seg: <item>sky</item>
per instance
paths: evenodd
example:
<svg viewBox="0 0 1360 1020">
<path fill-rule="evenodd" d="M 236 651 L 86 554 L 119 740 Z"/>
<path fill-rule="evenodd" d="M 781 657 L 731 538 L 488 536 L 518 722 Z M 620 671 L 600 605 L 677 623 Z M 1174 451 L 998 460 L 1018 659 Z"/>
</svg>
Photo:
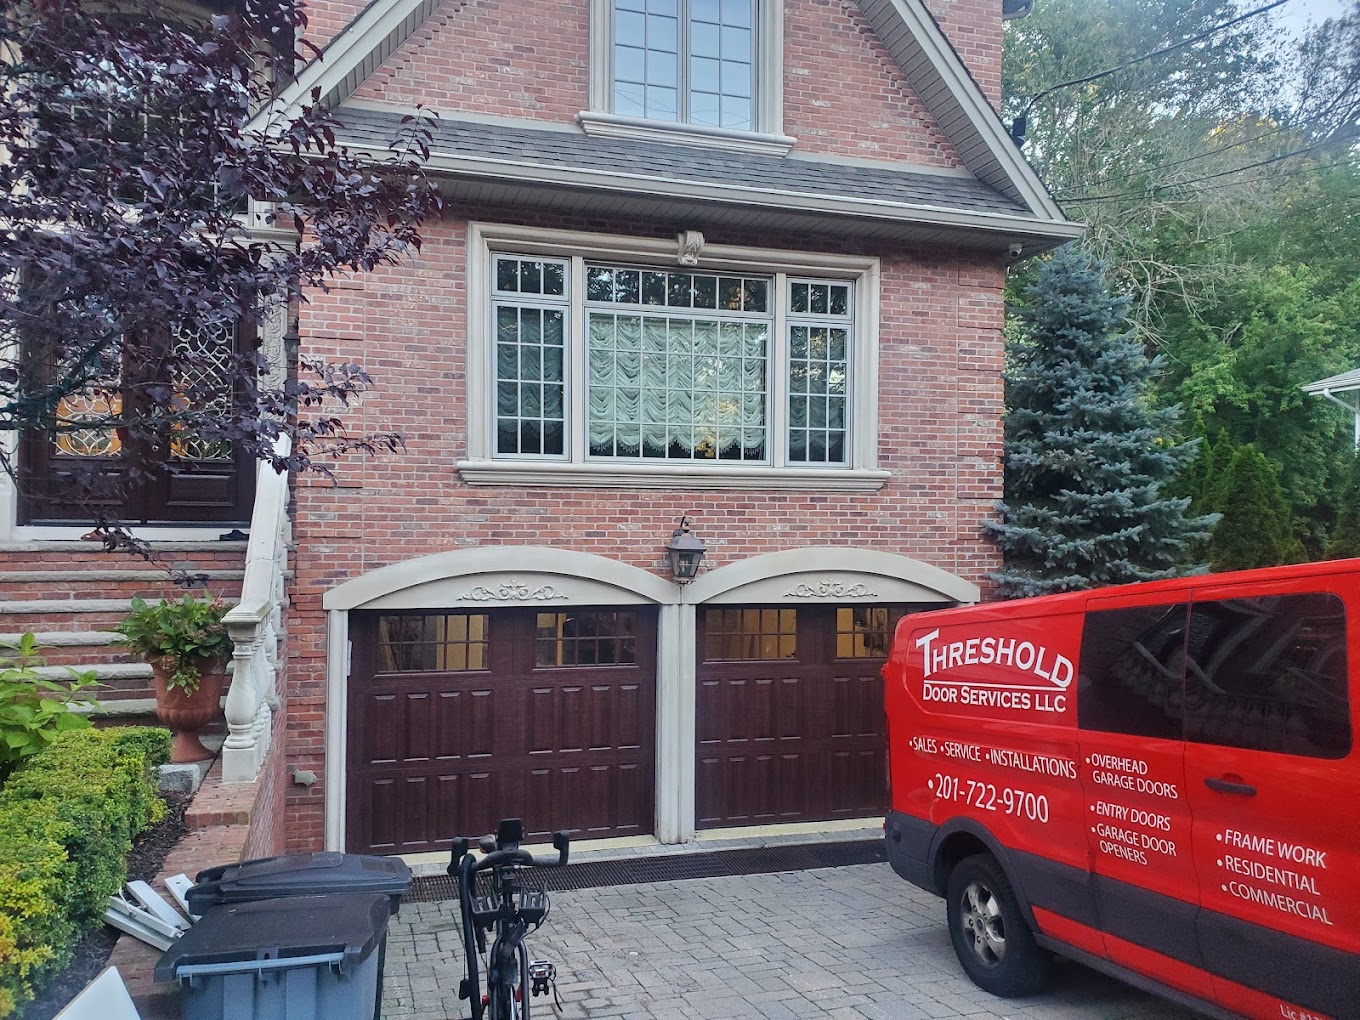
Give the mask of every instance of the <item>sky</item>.
<svg viewBox="0 0 1360 1020">
<path fill-rule="evenodd" d="M 1297 34 L 1306 27 L 1309 22 L 1319 23 L 1330 17 L 1337 17 L 1352 6 L 1353 0 L 1291 0 L 1278 10 L 1278 23 L 1292 34 Z M 1243 4 L 1245 10 L 1263 4 Z"/>
</svg>

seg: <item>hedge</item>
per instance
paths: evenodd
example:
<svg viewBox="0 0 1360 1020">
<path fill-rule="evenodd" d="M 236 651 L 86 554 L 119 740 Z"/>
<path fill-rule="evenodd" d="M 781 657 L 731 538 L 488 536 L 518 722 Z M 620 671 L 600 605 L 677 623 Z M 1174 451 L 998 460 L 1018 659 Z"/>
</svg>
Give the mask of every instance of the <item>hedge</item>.
<svg viewBox="0 0 1360 1020">
<path fill-rule="evenodd" d="M 65 967 L 81 934 L 100 921 L 110 895 L 118 891 L 126 877 L 125 859 L 135 835 L 164 816 L 164 804 L 156 793 L 154 766 L 168 761 L 170 736 L 167 730 L 143 728 L 73 730 L 57 737 L 51 745 L 24 762 L 0 791 L 0 1018 L 11 1016 L 30 1000 L 45 978 Z"/>
</svg>

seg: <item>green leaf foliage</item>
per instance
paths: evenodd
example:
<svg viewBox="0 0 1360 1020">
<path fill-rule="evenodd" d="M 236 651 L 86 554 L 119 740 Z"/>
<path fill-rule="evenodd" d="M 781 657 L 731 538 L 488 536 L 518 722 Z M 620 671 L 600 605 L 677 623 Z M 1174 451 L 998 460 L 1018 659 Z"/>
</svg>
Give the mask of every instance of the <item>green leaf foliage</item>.
<svg viewBox="0 0 1360 1020">
<path fill-rule="evenodd" d="M 1217 571 L 1241 570 L 1301 561 L 1306 558 L 1303 548 L 1294 535 L 1288 504 L 1278 480 L 1276 467 L 1259 450 L 1249 445 L 1237 449 L 1222 479 L 1217 484 L 1214 495 L 1223 515 L 1210 540 L 1209 549 L 1212 568 Z"/>
<path fill-rule="evenodd" d="M 68 670 L 69 680 L 52 679 L 38 671 L 47 664 L 33 634 L 24 632 L 17 644 L 0 644 L 0 783 L 21 761 L 46 748 L 60 733 L 90 727 L 89 720 L 72 709 L 89 701 L 88 689 L 98 685 L 93 671 Z"/>
<path fill-rule="evenodd" d="M 1360 453 L 1350 458 L 1346 482 L 1342 491 L 1336 528 L 1325 553 L 1326 559 L 1360 557 Z"/>
<path fill-rule="evenodd" d="M 1022 311 L 1023 341 L 1012 349 L 1007 384 L 1005 495 L 1000 522 L 985 526 L 1003 551 L 1006 566 L 994 576 L 1003 597 L 1031 595 L 1173 576 L 1189 543 L 1206 536 L 1212 520 L 1186 518 L 1189 497 L 1166 497 L 1161 490 L 1194 455 L 1193 446 L 1171 442 L 1177 421 L 1176 410 L 1152 408 L 1146 393 L 1156 368 L 1127 329 L 1127 299 L 1111 296 L 1101 266 L 1075 246 L 1067 246 L 1044 265 Z"/>
<path fill-rule="evenodd" d="M 170 736 L 166 730 L 113 729 L 64 732 L 18 768 L 0 792 L 0 1019 L 16 1014 L 46 979 L 65 966 L 81 933 L 99 922 L 108 900 L 126 878 L 125 858 L 137 833 L 164 815 L 151 764 L 168 756 Z"/>
<path fill-rule="evenodd" d="M 131 612 L 116 628 L 132 651 L 155 663 L 159 662 L 166 670 L 169 686 L 181 688 L 190 694 L 198 689 L 203 669 L 224 662 L 232 649 L 223 619 L 228 607 L 223 601 L 206 594 L 201 600 L 187 593 L 180 600 L 172 602 L 164 599 L 153 605 L 140 598 L 131 599 Z"/>
</svg>

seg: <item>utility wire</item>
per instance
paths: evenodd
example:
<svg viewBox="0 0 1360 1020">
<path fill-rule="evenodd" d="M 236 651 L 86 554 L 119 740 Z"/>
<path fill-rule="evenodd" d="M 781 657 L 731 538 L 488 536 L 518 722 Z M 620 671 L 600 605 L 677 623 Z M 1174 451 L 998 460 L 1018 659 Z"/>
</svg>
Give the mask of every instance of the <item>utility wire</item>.
<svg viewBox="0 0 1360 1020">
<path fill-rule="evenodd" d="M 1146 61 L 1159 57 L 1203 40 L 1216 33 L 1285 4 L 1290 0 L 1273 0 L 1273 2 L 1217 25 L 1184 40 L 1150 52 L 1093 74 L 1058 83 L 1042 90 L 1032 96 L 1022 111 L 1012 122 L 1012 135 L 1019 144 L 1023 144 L 1026 117 L 1038 100 L 1058 90 L 1075 85 L 1095 81 Z"/>
<path fill-rule="evenodd" d="M 1244 146 L 1284 132 L 1300 130 L 1294 125 L 1285 125 L 1252 137 L 1233 141 L 1191 156 L 1163 163 L 1153 164 L 1139 171 L 1122 174 L 1097 177 L 1085 182 L 1086 185 L 1104 184 L 1124 180 L 1129 180 L 1147 174 L 1197 161 L 1225 151 Z M 1058 193 L 1055 198 L 1062 199 L 1073 192 Z"/>
<path fill-rule="evenodd" d="M 1154 186 L 1150 189 L 1067 199 L 1068 204 L 1082 204 L 1128 198 L 1144 198 L 1161 191 L 1171 190 L 1209 181 L 1269 165 L 1313 151 L 1326 143 L 1321 142 L 1239 167 L 1183 181 Z M 1269 176 L 1256 177 L 1244 182 L 1231 182 L 1235 184 L 1248 184 L 1319 171 L 1345 165 L 1352 165 L 1352 160 L 1339 160 L 1332 163 L 1316 165 Z"/>
</svg>

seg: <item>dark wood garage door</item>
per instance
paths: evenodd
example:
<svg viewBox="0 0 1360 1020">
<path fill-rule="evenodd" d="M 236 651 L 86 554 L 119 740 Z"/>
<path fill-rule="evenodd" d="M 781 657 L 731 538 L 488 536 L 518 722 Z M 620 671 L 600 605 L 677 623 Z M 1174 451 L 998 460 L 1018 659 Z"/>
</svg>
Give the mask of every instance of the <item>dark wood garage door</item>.
<svg viewBox="0 0 1360 1020">
<path fill-rule="evenodd" d="M 352 614 L 353 659 L 348 700 L 347 849 L 355 853 L 405 853 L 445 849 L 453 836 L 491 832 L 501 817 L 520 816 L 534 840 L 566 827 L 585 838 L 649 833 L 653 828 L 656 613 L 647 607 L 620 609 L 499 610 Z"/>
<path fill-rule="evenodd" d="M 699 828 L 868 817 L 883 813 L 886 801 L 882 680 L 879 671 L 885 660 L 893 628 L 905 607 L 872 606 L 750 607 L 700 608 L 698 625 L 697 762 L 696 811 Z"/>
</svg>

